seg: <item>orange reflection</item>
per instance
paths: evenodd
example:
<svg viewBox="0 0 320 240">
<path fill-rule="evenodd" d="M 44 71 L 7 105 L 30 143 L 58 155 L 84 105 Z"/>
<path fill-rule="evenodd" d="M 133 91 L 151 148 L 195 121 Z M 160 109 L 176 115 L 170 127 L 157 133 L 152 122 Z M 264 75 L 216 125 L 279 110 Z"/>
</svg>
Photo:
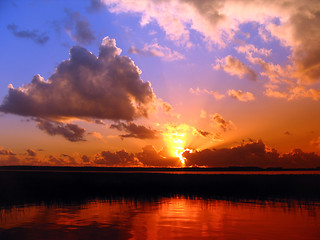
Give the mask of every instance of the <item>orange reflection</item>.
<svg viewBox="0 0 320 240">
<path fill-rule="evenodd" d="M 24 240 L 53 239 L 92 239 L 92 235 L 99 239 L 196 239 L 320 239 L 319 222 L 320 205 L 297 205 L 297 203 L 255 202 L 247 203 L 214 200 L 189 199 L 177 197 L 171 198 L 163 198 L 157 201 L 127 201 L 123 200 L 109 201 L 95 201 L 82 205 L 50 206 L 35 206 L 25 207 L 23 212 L 15 207 L 9 211 L 0 210 L 0 236 L 8 236 L 12 239 L 18 239 L 17 236 L 25 236 Z"/>
</svg>

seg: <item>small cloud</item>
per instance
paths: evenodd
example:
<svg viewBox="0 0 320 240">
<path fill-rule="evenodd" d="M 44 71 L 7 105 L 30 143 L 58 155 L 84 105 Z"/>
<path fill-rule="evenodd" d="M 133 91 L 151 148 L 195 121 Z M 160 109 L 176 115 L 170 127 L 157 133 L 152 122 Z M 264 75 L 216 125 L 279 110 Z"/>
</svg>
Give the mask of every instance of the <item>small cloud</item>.
<svg viewBox="0 0 320 240">
<path fill-rule="evenodd" d="M 319 137 L 311 141 L 310 144 L 319 148 L 320 148 L 320 135 Z"/>
<path fill-rule="evenodd" d="M 136 48 L 135 46 L 132 46 L 129 50 L 128 52 L 133 54 L 137 54 L 145 56 L 154 56 L 159 57 L 165 61 L 170 61 L 168 62 L 184 59 L 184 55 L 176 51 L 174 51 L 167 47 L 159 45 L 158 43 L 154 43 L 152 44 L 145 44 L 143 49 Z"/>
<path fill-rule="evenodd" d="M 293 134 L 291 132 L 287 131 L 285 131 L 284 134 L 288 136 L 291 136 Z"/>
<path fill-rule="evenodd" d="M 243 102 L 253 101 L 255 98 L 253 94 L 249 92 L 243 92 L 240 90 L 229 89 L 228 91 L 228 95 L 233 98 Z"/>
<path fill-rule="evenodd" d="M 104 138 L 103 137 L 101 133 L 97 132 L 90 132 L 87 134 L 95 138 L 100 140 Z"/>
<path fill-rule="evenodd" d="M 211 120 L 214 127 L 219 127 L 217 128 L 225 132 L 228 130 L 232 130 L 234 128 L 234 124 L 230 121 L 226 121 L 220 114 L 216 113 L 210 115 Z"/>
<path fill-rule="evenodd" d="M 73 40 L 81 44 L 89 44 L 95 40 L 96 39 L 93 32 L 91 28 L 91 26 L 88 20 L 78 12 L 73 12 L 70 10 L 66 9 L 65 12 L 67 17 L 65 22 L 65 26 L 64 26 L 66 31 Z"/>
<path fill-rule="evenodd" d="M 211 91 L 206 89 L 202 89 L 202 90 L 199 88 L 198 87 L 195 91 L 192 87 L 191 89 L 190 87 L 189 92 L 196 95 L 204 94 L 208 94 L 212 96 L 217 100 L 220 100 L 225 97 L 225 95 L 220 93 L 216 91 Z"/>
<path fill-rule="evenodd" d="M 46 33 L 39 33 L 39 30 L 18 30 L 18 26 L 14 24 L 9 24 L 8 26 L 7 24 L 7 29 L 12 32 L 13 35 L 18 38 L 24 38 L 33 40 L 34 42 L 38 44 L 43 45 L 49 40 L 49 38 Z"/>
<path fill-rule="evenodd" d="M 90 4 L 86 9 L 89 13 L 93 13 L 98 12 L 103 9 L 105 5 L 101 2 L 103 1 L 97 0 L 90 0 Z"/>
<path fill-rule="evenodd" d="M 27 149 L 26 151 L 28 156 L 33 157 L 35 157 L 37 154 L 37 152 L 31 149 Z"/>
<path fill-rule="evenodd" d="M 86 131 L 84 128 L 82 128 L 75 124 L 65 124 L 63 123 L 50 120 L 37 118 L 36 120 L 38 128 L 43 131 L 52 136 L 59 135 L 63 136 L 66 139 L 72 142 L 85 141 L 84 136 L 84 135 Z"/>
<path fill-rule="evenodd" d="M 90 158 L 86 155 L 83 155 L 81 158 L 84 163 L 89 163 L 90 162 Z"/>
<path fill-rule="evenodd" d="M 200 114 L 200 118 L 201 118 L 205 119 L 207 116 L 207 114 L 205 110 L 201 110 Z"/>
<path fill-rule="evenodd" d="M 11 156 L 17 155 L 11 151 L 12 150 L 6 149 L 0 146 L 0 155 Z"/>
<path fill-rule="evenodd" d="M 236 76 L 240 78 L 246 78 L 250 80 L 255 81 L 257 80 L 257 73 L 253 70 L 251 69 L 238 59 L 233 57 L 229 55 L 225 57 L 226 58 L 216 60 L 216 65 L 213 65 L 213 68 L 216 70 L 222 69 L 223 70 L 229 74 L 233 76 Z"/>
<path fill-rule="evenodd" d="M 116 129 L 120 131 L 124 131 L 128 133 L 129 134 L 124 134 L 120 135 L 120 137 L 125 138 L 130 138 L 149 139 L 153 139 L 158 138 L 157 133 L 158 135 L 158 131 L 141 125 L 137 125 L 134 123 L 119 123 L 117 124 L 111 124 L 110 128 L 112 129 Z"/>
</svg>

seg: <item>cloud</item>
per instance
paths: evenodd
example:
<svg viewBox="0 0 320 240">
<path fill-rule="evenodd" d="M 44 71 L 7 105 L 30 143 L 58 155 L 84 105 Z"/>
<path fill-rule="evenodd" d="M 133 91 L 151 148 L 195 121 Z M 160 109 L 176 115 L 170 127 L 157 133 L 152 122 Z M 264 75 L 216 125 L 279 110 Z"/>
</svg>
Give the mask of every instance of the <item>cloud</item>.
<svg viewBox="0 0 320 240">
<path fill-rule="evenodd" d="M 205 110 L 201 110 L 200 114 L 200 118 L 201 118 L 205 119 L 207 116 L 207 114 Z"/>
<path fill-rule="evenodd" d="M 90 0 L 90 5 L 85 9 L 90 13 L 98 12 L 103 9 L 105 5 L 99 0 Z"/>
<path fill-rule="evenodd" d="M 233 98 L 243 102 L 253 101 L 255 99 L 254 95 L 250 92 L 243 92 L 240 90 L 229 89 L 228 91 L 228 95 Z"/>
<path fill-rule="evenodd" d="M 233 57 L 229 55 L 225 57 L 226 58 L 216 60 L 216 64 L 212 67 L 216 70 L 222 69 L 223 70 L 232 76 L 236 76 L 240 78 L 245 78 L 254 81 L 258 80 L 257 79 L 257 73 L 251 69 L 238 59 Z"/>
<path fill-rule="evenodd" d="M 134 154 L 130 154 L 123 150 L 122 150 L 114 153 L 113 153 L 109 151 L 103 151 L 95 156 L 95 158 L 94 163 L 99 165 L 116 166 L 137 166 L 142 165 L 135 158 Z"/>
<path fill-rule="evenodd" d="M 215 114 L 211 114 L 210 117 L 214 127 L 219 127 L 217 128 L 225 132 L 234 128 L 234 124 L 230 121 L 226 121 L 220 114 L 216 113 Z"/>
<path fill-rule="evenodd" d="M 11 151 L 12 150 L 6 149 L 0 146 L 0 155 L 11 156 L 17 155 Z"/>
<path fill-rule="evenodd" d="M 86 155 L 83 155 L 81 158 L 84 163 L 89 163 L 90 162 L 90 158 Z"/>
<path fill-rule="evenodd" d="M 319 46 L 320 32 L 319 28 L 320 22 L 320 5 L 318 0 L 299 1 L 299 0 L 278 1 L 268 0 L 264 1 L 256 0 L 251 1 L 243 0 L 223 0 L 219 1 L 205 0 L 201 1 L 195 0 L 186 1 L 182 0 L 166 0 L 162 1 L 142 0 L 137 5 L 136 1 L 118 0 L 103 0 L 110 11 L 116 13 L 132 13 L 141 15 L 140 25 L 144 26 L 150 23 L 156 22 L 162 28 L 166 34 L 167 38 L 181 45 L 189 46 L 192 45 L 190 38 L 191 31 L 196 31 L 204 37 L 204 41 L 210 49 L 212 44 L 216 44 L 223 48 L 235 39 L 234 36 L 240 31 L 243 24 L 251 23 L 253 22 L 258 26 L 256 30 L 262 40 L 279 39 L 283 45 L 290 48 L 292 53 L 290 59 L 294 67 L 295 77 L 305 83 L 312 83 L 320 80 L 320 44 Z"/>
<path fill-rule="evenodd" d="M 39 119 L 36 119 L 38 129 L 43 130 L 43 131 L 52 136 L 59 135 L 63 136 L 66 139 L 72 142 L 85 141 L 84 136 L 84 135 L 86 131 L 85 129 L 78 126 L 79 125 L 69 123 L 67 124 L 62 123 L 44 119 L 37 118 Z"/>
<path fill-rule="evenodd" d="M 284 134 L 288 136 L 291 136 L 293 134 L 291 132 L 287 131 L 285 131 Z"/>
<path fill-rule="evenodd" d="M 306 153 L 299 149 L 296 149 L 288 153 L 281 155 L 274 149 L 268 147 L 260 140 L 259 140 L 231 148 L 215 149 L 207 149 L 191 153 L 187 152 L 183 155 L 186 157 L 186 166 L 200 166 L 217 167 L 240 166 L 272 167 L 301 168 L 316 167 L 320 166 L 320 157 L 314 153 Z"/>
<path fill-rule="evenodd" d="M 18 38 L 24 38 L 33 40 L 34 42 L 38 44 L 43 45 L 49 40 L 49 35 L 48 37 L 46 33 L 39 33 L 39 30 L 18 30 L 18 26 L 14 24 L 9 24 L 8 26 L 7 24 L 7 29 L 12 32 L 13 35 Z"/>
<path fill-rule="evenodd" d="M 77 118 L 88 118 L 118 120 L 132 120 L 139 117 L 147 117 L 150 112 L 154 110 L 154 103 L 156 98 L 149 82 L 143 82 L 140 78 L 141 72 L 131 59 L 125 56 L 120 56 L 121 49 L 117 48 L 115 40 L 108 37 L 104 38 L 100 47 L 99 56 L 97 57 L 83 47 L 74 47 L 70 49 L 70 59 L 64 61 L 59 64 L 54 74 L 46 81 L 40 75 L 36 75 L 29 84 L 24 85 L 23 87 L 15 88 L 10 84 L 8 94 L 0 106 L 0 111 L 25 116 L 29 116 L 54 119 Z"/>
<path fill-rule="evenodd" d="M 136 48 L 135 46 L 131 46 L 130 50 L 129 48 L 129 53 L 137 54 L 145 56 L 154 56 L 159 57 L 165 61 L 170 61 L 168 62 L 184 59 L 184 55 L 176 51 L 174 51 L 169 48 L 165 46 L 162 46 L 157 43 L 152 43 L 154 44 L 145 44 L 143 49 Z"/>
<path fill-rule="evenodd" d="M 193 135 L 198 136 L 200 136 L 204 138 L 208 138 L 214 141 L 218 141 L 222 140 L 222 136 L 218 133 L 215 133 L 211 132 L 196 128 L 193 128 Z"/>
<path fill-rule="evenodd" d="M 206 89 L 202 89 L 202 90 L 198 88 L 195 91 L 192 87 L 191 89 L 190 87 L 189 92 L 196 95 L 203 94 L 208 94 L 212 96 L 217 100 L 219 100 L 225 97 L 225 95 L 220 93 L 216 91 L 211 91 Z"/>
<path fill-rule="evenodd" d="M 70 10 L 66 9 L 65 11 L 66 15 L 65 26 L 64 26 L 66 31 L 73 40 L 80 44 L 89 44 L 95 40 L 95 37 L 88 20 L 78 12 L 73 12 Z"/>
<path fill-rule="evenodd" d="M 27 149 L 26 151 L 28 156 L 31 157 L 35 157 L 37 154 L 37 152 L 32 149 Z"/>
<path fill-rule="evenodd" d="M 104 138 L 103 137 L 101 133 L 97 132 L 90 132 L 87 134 L 95 138 L 100 140 Z"/>
<path fill-rule="evenodd" d="M 128 133 L 120 135 L 121 138 L 130 138 L 149 139 L 153 139 L 158 138 L 157 133 L 158 135 L 158 131 L 141 125 L 137 125 L 134 123 L 131 122 L 127 123 L 123 123 L 111 124 L 110 128 L 112 129 L 116 129 L 120 131 L 124 131 Z"/>
<path fill-rule="evenodd" d="M 319 148 L 320 148 L 320 135 L 318 138 L 314 139 L 310 142 L 310 144 Z"/>
<path fill-rule="evenodd" d="M 10 150 L 11 149 L 6 149 L 1 146 L 0 147 L 0 166 L 11 165 L 19 165 L 20 163 L 20 159 L 16 156 L 17 155 Z"/>
<path fill-rule="evenodd" d="M 158 152 L 156 150 L 153 146 L 149 145 L 144 147 L 142 152 L 136 153 L 135 155 L 144 166 L 149 166 L 168 167 L 168 166 L 175 167 L 182 167 L 181 162 L 179 158 L 175 157 L 169 157 L 165 150 Z"/>
</svg>

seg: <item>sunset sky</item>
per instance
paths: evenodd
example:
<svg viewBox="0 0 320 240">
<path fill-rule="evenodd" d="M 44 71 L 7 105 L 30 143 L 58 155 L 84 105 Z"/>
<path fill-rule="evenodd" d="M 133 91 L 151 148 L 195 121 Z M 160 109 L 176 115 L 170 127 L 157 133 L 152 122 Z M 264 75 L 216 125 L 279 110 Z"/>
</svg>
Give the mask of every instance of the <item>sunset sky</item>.
<svg viewBox="0 0 320 240">
<path fill-rule="evenodd" d="M 22 1 L 6 0 L 0 2 L 1 55 L 0 60 L 0 165 L 67 165 L 108 166 L 250 166 L 316 167 L 320 165 L 320 0 L 301 1 L 297 0 L 140 0 L 42 1 L 38 0 Z"/>
</svg>

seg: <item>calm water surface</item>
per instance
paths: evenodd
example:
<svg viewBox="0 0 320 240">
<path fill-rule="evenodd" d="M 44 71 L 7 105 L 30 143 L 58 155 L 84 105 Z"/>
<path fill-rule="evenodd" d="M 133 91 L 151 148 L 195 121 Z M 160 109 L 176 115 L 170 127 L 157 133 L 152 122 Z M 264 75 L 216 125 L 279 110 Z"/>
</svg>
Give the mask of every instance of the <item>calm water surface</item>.
<svg viewBox="0 0 320 240">
<path fill-rule="evenodd" d="M 48 240 L 57 239 L 83 239 L 87 240 L 94 239 L 316 239 L 320 239 L 320 204 L 300 204 L 294 201 L 282 203 L 278 202 L 234 202 L 221 200 L 188 199 L 180 197 L 172 197 L 146 201 L 125 199 L 117 200 L 92 201 L 84 204 L 66 204 L 46 206 L 26 206 L 0 210 L 0 239 L 14 239 L 33 240 L 44 239 Z"/>
</svg>

